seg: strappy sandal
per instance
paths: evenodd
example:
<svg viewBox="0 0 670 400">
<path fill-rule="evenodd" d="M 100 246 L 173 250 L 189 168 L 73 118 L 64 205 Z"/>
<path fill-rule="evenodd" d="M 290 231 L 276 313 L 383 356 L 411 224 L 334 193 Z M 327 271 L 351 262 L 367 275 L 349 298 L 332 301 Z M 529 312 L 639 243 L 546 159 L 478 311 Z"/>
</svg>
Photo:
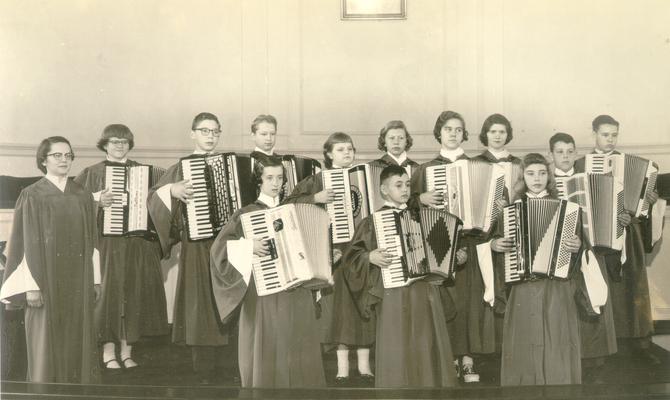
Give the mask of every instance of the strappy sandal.
<svg viewBox="0 0 670 400">
<path fill-rule="evenodd" d="M 113 358 L 106 361 L 103 361 L 104 368 L 110 370 L 119 370 L 122 368 L 117 359 L 115 358 Z M 115 362 L 117 363 L 117 367 L 110 367 L 110 365 L 109 364 L 113 362 Z"/>
<path fill-rule="evenodd" d="M 139 366 L 131 357 L 124 358 L 121 362 L 123 366 L 123 368 L 128 369 L 130 369 L 135 368 Z M 129 361 L 133 363 L 133 365 L 127 365 L 128 360 Z"/>
</svg>

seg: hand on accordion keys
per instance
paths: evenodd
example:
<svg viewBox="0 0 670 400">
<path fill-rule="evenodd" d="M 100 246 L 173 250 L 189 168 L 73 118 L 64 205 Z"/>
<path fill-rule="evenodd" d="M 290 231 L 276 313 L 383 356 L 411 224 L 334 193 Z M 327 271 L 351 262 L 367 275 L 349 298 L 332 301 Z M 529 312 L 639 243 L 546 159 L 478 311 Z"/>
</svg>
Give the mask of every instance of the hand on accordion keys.
<svg viewBox="0 0 670 400">
<path fill-rule="evenodd" d="M 626 227 L 632 222 L 632 218 L 630 214 L 626 212 L 623 212 L 618 215 L 618 222 L 622 227 Z"/>
<path fill-rule="evenodd" d="M 341 258 L 343 254 L 341 250 L 336 248 L 333 248 L 332 253 L 332 260 L 333 264 L 336 264 Z"/>
<path fill-rule="evenodd" d="M 188 204 L 189 200 L 193 197 L 193 186 L 188 182 L 191 182 L 187 179 L 175 183 L 171 185 L 170 192 L 172 197 L 176 198 L 186 204 Z"/>
<path fill-rule="evenodd" d="M 381 268 L 386 268 L 391 264 L 393 256 L 383 248 L 379 248 L 374 250 L 369 253 L 369 263 L 376 265 Z"/>
<path fill-rule="evenodd" d="M 502 238 L 495 239 L 491 241 L 491 250 L 502 253 L 511 251 L 515 249 L 515 244 L 513 238 L 500 237 Z"/>
<path fill-rule="evenodd" d="M 655 191 L 650 191 L 646 196 L 646 200 L 650 205 L 650 206 L 655 204 L 658 200 L 659 196 L 657 192 L 658 191 L 653 190 Z"/>
<path fill-rule="evenodd" d="M 314 195 L 314 201 L 315 203 L 324 204 L 330 203 L 334 201 L 335 199 L 335 193 L 330 189 L 326 189 L 320 192 L 319 192 Z"/>
<path fill-rule="evenodd" d="M 467 260 L 467 253 L 466 248 L 460 248 L 457 252 L 456 254 L 457 264 L 460 265 L 464 264 Z"/>
<path fill-rule="evenodd" d="M 255 238 L 254 240 L 253 238 L 253 253 L 259 257 L 264 257 L 270 254 L 270 246 L 268 240 L 268 239 Z"/>
<path fill-rule="evenodd" d="M 100 199 L 99 201 L 101 206 L 104 208 L 108 207 L 112 205 L 114 201 L 115 195 L 109 188 L 105 188 L 100 194 Z"/>
<path fill-rule="evenodd" d="M 503 208 L 508 205 L 508 201 L 504 199 L 501 198 L 496 200 L 495 206 L 498 212 L 498 213 L 502 213 Z"/>
<path fill-rule="evenodd" d="M 439 206 L 444 204 L 446 193 L 435 191 L 429 191 L 421 194 L 420 197 L 420 201 L 423 205 L 432 207 Z"/>
</svg>

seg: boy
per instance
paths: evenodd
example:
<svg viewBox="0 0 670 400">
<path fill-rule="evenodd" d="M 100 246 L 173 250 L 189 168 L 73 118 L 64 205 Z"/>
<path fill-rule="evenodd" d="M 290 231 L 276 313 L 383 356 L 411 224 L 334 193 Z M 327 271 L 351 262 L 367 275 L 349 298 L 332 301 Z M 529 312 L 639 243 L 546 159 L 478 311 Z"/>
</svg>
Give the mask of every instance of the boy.
<svg viewBox="0 0 670 400">
<path fill-rule="evenodd" d="M 590 316 L 580 313 L 580 328 L 582 348 L 582 365 L 584 369 L 584 382 L 589 383 L 596 383 L 601 382 L 600 377 L 606 356 L 613 354 L 617 352 L 616 338 L 611 299 L 608 292 L 607 302 L 598 316 Z M 550 152 L 554 165 L 554 174 L 556 178 L 569 177 L 577 173 L 575 165 L 577 154 L 574 138 L 566 133 L 559 132 L 553 135 L 549 141 Z M 609 280 L 605 266 L 608 255 L 615 253 L 619 254 L 614 250 L 602 247 L 595 247 L 593 250 L 596 255 L 605 282 L 609 285 Z"/>
<path fill-rule="evenodd" d="M 644 256 L 645 252 L 643 234 L 650 222 L 649 218 L 636 218 L 625 212 L 619 215 L 619 223 L 626 227 L 625 256 L 625 263 L 621 263 L 621 253 L 608 254 L 606 260 L 610 283 L 609 287 L 611 295 L 617 339 L 630 338 L 635 346 L 641 350 L 637 354 L 647 362 L 653 365 L 659 364 L 660 360 L 653 354 L 649 350 L 651 342 L 650 338 L 653 333 L 653 324 Z M 620 154 L 616 149 L 619 132 L 619 122 L 609 115 L 599 115 L 592 121 L 592 128 L 595 141 L 595 148 L 593 153 L 608 154 Z M 576 164 L 576 169 L 584 171 L 585 166 L 585 158 L 581 157 Z M 649 203 L 653 205 L 659 196 L 654 192 L 648 198 Z"/>
<path fill-rule="evenodd" d="M 344 277 L 362 312 L 369 315 L 373 313 L 377 314 L 375 375 L 377 387 L 444 386 L 455 386 L 457 381 L 453 364 L 453 356 L 443 309 L 439 286 L 420 280 L 406 287 L 387 289 L 383 288 L 380 269 L 388 267 L 392 258 L 387 250 L 377 247 L 373 218 L 368 217 L 359 224 L 350 246 L 343 255 Z M 384 168 L 380 176 L 381 192 L 387 202 L 381 209 L 405 209 L 411 193 L 409 176 L 403 167 L 395 165 Z M 461 249 L 457 255 L 459 264 L 465 262 L 465 252 Z"/>
</svg>

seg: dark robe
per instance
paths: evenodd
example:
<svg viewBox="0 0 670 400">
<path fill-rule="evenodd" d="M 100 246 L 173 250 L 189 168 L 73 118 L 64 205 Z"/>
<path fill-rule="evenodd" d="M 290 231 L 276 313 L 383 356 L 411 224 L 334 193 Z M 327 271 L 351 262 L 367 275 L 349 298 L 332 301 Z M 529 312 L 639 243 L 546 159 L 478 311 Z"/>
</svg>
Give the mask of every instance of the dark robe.
<svg viewBox="0 0 670 400">
<path fill-rule="evenodd" d="M 375 360 L 376 387 L 441 387 L 457 385 L 452 353 L 439 286 L 423 281 L 417 281 L 407 287 L 384 289 L 382 281 L 380 268 L 369 263 L 369 252 L 377 248 L 374 224 L 372 217 L 367 217 L 360 224 L 350 245 L 343 256 L 343 263 L 348 267 L 343 271 L 347 285 L 365 314 L 377 316 Z"/>
<path fill-rule="evenodd" d="M 621 256 L 619 251 L 598 247 L 592 249 L 597 260 L 602 275 L 608 287 L 607 303 L 602 307 L 599 315 L 590 314 L 585 312 L 579 312 L 580 326 L 580 333 L 582 348 L 582 358 L 586 359 L 591 358 L 602 357 L 613 354 L 617 352 L 616 333 L 614 322 L 612 300 L 611 286 L 608 272 L 607 271 L 607 263 L 620 263 L 616 258 Z M 574 278 L 583 281 L 584 277 L 579 270 Z M 576 164 L 574 167 L 574 174 L 584 172 L 582 167 L 580 171 Z M 614 257 L 614 260 L 608 261 L 609 257 Z"/>
<path fill-rule="evenodd" d="M 459 247 L 467 249 L 467 263 L 456 267 L 456 275 L 454 281 L 446 286 L 447 293 L 442 294 L 452 298 L 454 306 L 453 312 L 447 310 L 447 317 L 453 353 L 458 356 L 476 353 L 493 353 L 496 349 L 495 322 L 495 313 L 493 308 L 483 300 L 485 288 L 480 268 L 476 246 L 487 241 L 490 233 L 474 230 L 462 231 L 459 240 Z M 452 163 L 450 159 L 439 155 L 434 159 L 421 165 L 411 179 L 412 187 L 413 207 L 420 205 L 419 195 L 427 191 L 425 175 L 426 168 L 430 166 Z M 504 287 L 504 282 L 496 282 L 495 287 L 498 292 L 494 305 L 501 315 L 504 311 L 505 304 Z M 457 160 L 468 160 L 467 154 L 460 155 Z"/>
<path fill-rule="evenodd" d="M 352 294 L 343 279 L 342 273 L 348 266 L 341 260 L 333 266 L 334 270 L 333 275 L 334 287 L 321 290 L 322 297 L 320 301 L 321 316 L 320 317 L 324 333 L 323 343 L 330 344 L 344 344 L 354 346 L 371 346 L 375 339 L 375 315 L 363 316 L 357 307 Z M 303 180 L 296 186 L 292 194 L 285 199 L 284 203 L 305 203 L 314 204 L 314 194 L 323 191 L 322 174 L 318 173 Z M 341 243 L 332 245 L 344 253 L 350 243 Z"/>
<path fill-rule="evenodd" d="M 142 336 L 162 335 L 168 333 L 166 301 L 160 262 L 160 243 L 156 240 L 148 240 L 142 237 L 115 237 L 102 235 L 103 208 L 98 209 L 98 223 L 99 233 L 98 240 L 100 252 L 102 280 L 102 297 L 96 304 L 95 317 L 101 342 L 117 342 L 124 338 L 129 343 L 135 342 Z M 105 167 L 109 162 L 103 161 L 86 168 L 74 179 L 88 190 L 95 193 L 105 189 Z M 127 166 L 139 165 L 136 161 L 127 160 Z"/>
<path fill-rule="evenodd" d="M 501 371 L 501 386 L 534 385 L 581 384 L 581 347 L 578 312 L 575 295 L 578 286 L 574 279 L 565 280 L 540 278 L 512 285 L 504 317 Z M 578 268 L 579 253 L 572 255 L 572 265 L 573 271 Z M 502 224 L 500 223 L 494 237 L 503 237 Z"/>
<path fill-rule="evenodd" d="M 95 219 L 96 208 L 91 193 L 75 182 L 67 181 L 64 193 L 45 177 L 22 190 L 16 205 L 9 250 L 3 285 L 16 288 L 6 300 L 16 305 L 26 306 L 25 290 L 15 285 L 15 279 L 22 274 L 21 264 L 25 258 L 30 274 L 41 291 L 44 305 L 38 308 L 27 307 L 25 312 L 28 353 L 29 380 L 40 382 L 73 383 L 97 383 L 100 379 L 100 373 L 95 336 L 94 311 L 95 304 L 93 255 L 96 244 L 97 231 Z M 35 323 L 40 325 L 37 333 Z"/>
<path fill-rule="evenodd" d="M 478 161 L 483 161 L 491 163 L 508 162 L 515 164 L 521 164 L 521 159 L 511 154 L 506 157 L 501 159 L 497 159 L 490 151 L 487 150 L 471 159 Z"/>
<path fill-rule="evenodd" d="M 214 238 L 191 242 L 188 238 L 188 231 L 183 213 L 186 205 L 171 196 L 171 209 L 167 208 L 157 193 L 158 189 L 168 184 L 172 184 L 182 180 L 181 162 L 169 168 L 155 187 L 151 189 L 148 201 L 148 208 L 160 240 L 163 257 L 169 256 L 172 245 L 181 242 L 178 274 L 173 317 L 172 339 L 174 343 L 196 346 L 219 346 L 227 344 L 227 332 L 218 315 L 212 289 L 210 274 L 210 248 Z"/>
<path fill-rule="evenodd" d="M 410 167 L 410 178 L 419 167 L 419 163 L 407 158 L 400 164 L 394 159 L 386 153 L 380 158 L 372 161 L 371 160 L 370 164 L 375 166 L 386 167 L 394 165 L 400 166 L 404 168 Z"/>
<path fill-rule="evenodd" d="M 608 249 L 596 248 L 597 253 L 604 257 L 607 265 L 610 296 L 612 301 L 616 338 L 646 338 L 653 334 L 653 321 L 645 261 L 645 248 L 649 238 L 644 235 L 651 223 L 650 218 L 646 217 L 634 218 L 626 228 L 626 238 L 625 242 L 626 254 L 625 264 L 621 264 L 621 252 Z M 585 171 L 585 157 L 581 157 L 575 164 L 575 170 Z M 613 154 L 621 154 L 618 152 L 613 150 Z"/>
<path fill-rule="evenodd" d="M 325 386 L 325 379 L 321 355 L 319 323 L 316 317 L 316 306 L 311 290 L 299 287 L 293 290 L 258 297 L 252 275 L 248 287 L 239 271 L 229 262 L 227 244 L 229 240 L 237 240 L 244 237 L 240 216 L 245 213 L 269 208 L 264 203 L 257 201 L 235 213 L 217 237 L 211 248 L 211 259 L 212 283 L 219 314 L 223 320 L 236 315 L 236 309 L 241 304 L 239 324 L 239 360 L 241 383 L 243 387 L 283 388 Z"/>
</svg>

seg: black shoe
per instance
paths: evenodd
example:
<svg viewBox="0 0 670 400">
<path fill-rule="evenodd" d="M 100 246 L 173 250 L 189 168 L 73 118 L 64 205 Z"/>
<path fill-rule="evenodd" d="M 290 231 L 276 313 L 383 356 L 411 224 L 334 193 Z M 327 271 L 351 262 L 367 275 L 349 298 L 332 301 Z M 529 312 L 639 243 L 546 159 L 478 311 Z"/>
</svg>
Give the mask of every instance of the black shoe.
<svg viewBox="0 0 670 400">
<path fill-rule="evenodd" d="M 335 378 L 334 382 L 334 386 L 339 387 L 350 387 L 351 385 L 351 380 L 349 376 L 343 377 L 339 377 L 339 376 Z"/>
<path fill-rule="evenodd" d="M 360 374 L 360 378 L 362 385 L 367 386 L 374 386 L 375 380 L 375 376 L 370 374 Z"/>
</svg>

